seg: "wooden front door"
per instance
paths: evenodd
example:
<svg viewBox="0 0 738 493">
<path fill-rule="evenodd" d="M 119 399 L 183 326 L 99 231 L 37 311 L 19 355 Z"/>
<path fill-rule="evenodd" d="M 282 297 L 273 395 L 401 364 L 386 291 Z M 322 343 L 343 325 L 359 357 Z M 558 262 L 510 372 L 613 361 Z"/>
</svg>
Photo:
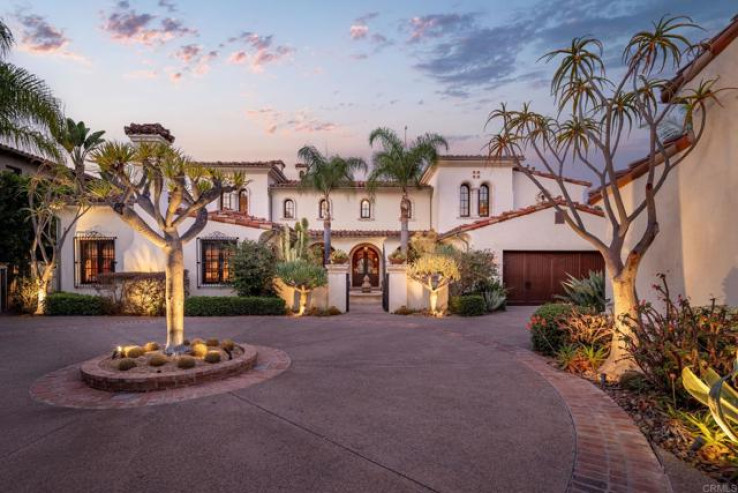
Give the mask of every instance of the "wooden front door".
<svg viewBox="0 0 738 493">
<path fill-rule="evenodd" d="M 352 259 L 352 287 L 361 287 L 365 276 L 368 275 L 372 287 L 379 287 L 379 253 L 372 247 L 368 246 L 364 246 L 357 249 L 354 253 Z"/>
<path fill-rule="evenodd" d="M 604 272 L 605 267 L 603 257 L 597 252 L 532 252 L 504 251 L 503 256 L 503 281 L 508 290 L 508 303 L 522 305 L 539 305 L 554 300 L 555 295 L 560 295 L 564 293 L 561 283 L 567 280 L 569 274 L 579 279 L 588 276 L 590 271 L 597 271 Z"/>
</svg>

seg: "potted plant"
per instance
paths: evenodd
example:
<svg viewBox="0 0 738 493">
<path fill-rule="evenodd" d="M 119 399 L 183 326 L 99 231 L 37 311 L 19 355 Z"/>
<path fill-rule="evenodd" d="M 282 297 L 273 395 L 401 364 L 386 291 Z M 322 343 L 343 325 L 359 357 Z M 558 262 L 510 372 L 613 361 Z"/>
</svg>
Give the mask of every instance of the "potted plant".
<svg viewBox="0 0 738 493">
<path fill-rule="evenodd" d="M 388 257 L 389 260 L 391 264 L 395 265 L 404 264 L 407 259 L 406 255 L 400 250 L 398 249 L 391 253 Z"/>
<path fill-rule="evenodd" d="M 332 264 L 340 264 L 342 265 L 348 263 L 349 258 L 346 252 L 342 250 L 336 250 L 331 253 L 330 259 Z"/>
</svg>

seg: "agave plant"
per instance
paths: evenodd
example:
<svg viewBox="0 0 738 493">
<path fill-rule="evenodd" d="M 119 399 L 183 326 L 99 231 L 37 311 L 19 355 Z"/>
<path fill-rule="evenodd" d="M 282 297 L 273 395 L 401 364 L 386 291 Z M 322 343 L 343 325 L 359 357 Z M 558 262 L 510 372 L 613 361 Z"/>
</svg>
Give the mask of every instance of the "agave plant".
<svg viewBox="0 0 738 493">
<path fill-rule="evenodd" d="M 489 313 L 505 308 L 507 300 L 507 290 L 499 279 L 489 279 L 482 282 L 477 283 L 476 287 L 476 291 L 484 298 L 487 310 Z"/>
<path fill-rule="evenodd" d="M 599 313 L 604 311 L 608 301 L 605 296 L 605 283 L 603 273 L 601 272 L 590 271 L 588 277 L 579 279 L 569 274 L 569 280 L 561 283 L 565 293 L 564 295 L 557 295 L 556 298 L 573 304 L 577 306 L 590 307 L 594 309 Z"/>
<path fill-rule="evenodd" d="M 738 376 L 738 358 L 732 372 L 726 376 L 722 377 L 710 367 L 701 373 L 702 378 L 698 377 L 689 367 L 684 367 L 682 371 L 682 382 L 686 390 L 697 400 L 708 407 L 717 424 L 731 441 L 738 442 L 738 436 L 733 427 L 738 421 L 738 392 L 728 383 Z"/>
</svg>

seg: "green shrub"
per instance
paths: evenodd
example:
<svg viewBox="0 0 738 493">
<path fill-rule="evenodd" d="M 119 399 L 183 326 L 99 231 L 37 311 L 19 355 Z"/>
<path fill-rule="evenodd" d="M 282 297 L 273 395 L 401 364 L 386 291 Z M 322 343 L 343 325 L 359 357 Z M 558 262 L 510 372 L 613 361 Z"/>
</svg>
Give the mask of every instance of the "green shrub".
<svg viewBox="0 0 738 493">
<path fill-rule="evenodd" d="M 102 315 L 106 313 L 106 306 L 105 299 L 101 296 L 77 294 L 77 293 L 58 292 L 49 294 L 46 300 L 45 307 L 45 314 L 50 315 Z"/>
<path fill-rule="evenodd" d="M 531 332 L 533 350 L 551 356 L 555 355 L 561 348 L 567 344 L 567 332 L 560 327 L 560 321 L 571 313 L 573 306 L 566 304 L 555 304 L 551 303 L 542 306 L 534 313 L 529 322 L 528 328 Z"/>
<path fill-rule="evenodd" d="M 220 344 L 218 339 L 216 338 L 208 338 L 206 341 L 206 346 L 211 347 L 216 347 Z"/>
<path fill-rule="evenodd" d="M 458 266 L 460 276 L 459 280 L 451 285 L 450 290 L 452 295 L 475 294 L 480 291 L 480 285 L 498 277 L 498 271 L 494 253 L 488 250 L 472 250 L 466 251 L 454 250 L 452 254 L 455 259 Z"/>
<path fill-rule="evenodd" d="M 608 301 L 605 296 L 605 282 L 603 272 L 590 271 L 588 277 L 579 279 L 569 274 L 567 281 L 561 283 L 566 295 L 557 295 L 556 298 L 574 305 L 595 309 L 597 313 L 604 312 Z"/>
<path fill-rule="evenodd" d="M 235 344 L 233 340 L 229 339 L 225 339 L 221 341 L 221 347 L 226 350 L 231 351 L 235 348 Z"/>
<path fill-rule="evenodd" d="M 160 349 L 160 345 L 156 342 L 147 342 L 143 347 L 144 352 L 147 352 L 156 351 Z"/>
<path fill-rule="evenodd" d="M 127 346 L 123 348 L 123 354 L 128 358 L 137 358 L 144 355 L 144 350 L 141 346 L 133 345 L 131 346 Z"/>
<path fill-rule="evenodd" d="M 185 314 L 188 316 L 228 316 L 251 315 L 285 315 L 285 303 L 281 298 L 273 297 L 229 297 L 207 296 L 193 296 L 185 300 Z"/>
<path fill-rule="evenodd" d="M 118 370 L 121 371 L 127 371 L 137 366 L 137 365 L 134 359 L 130 358 L 125 358 L 120 360 L 117 366 Z"/>
<path fill-rule="evenodd" d="M 507 290 L 499 279 L 496 278 L 492 279 L 487 279 L 478 282 L 475 287 L 476 290 L 474 294 L 479 294 L 484 298 L 487 312 L 493 312 L 502 309 L 503 311 L 506 307 L 507 297 Z"/>
<path fill-rule="evenodd" d="M 452 301 L 449 302 L 449 310 L 461 316 L 479 316 L 483 315 L 487 312 L 485 299 L 480 295 L 461 295 L 463 296 L 452 297 Z"/>
<path fill-rule="evenodd" d="M 188 369 L 196 367 L 196 359 L 190 356 L 183 355 L 178 358 L 177 363 L 177 367 L 181 369 Z"/>
<path fill-rule="evenodd" d="M 161 353 L 154 353 L 149 357 L 148 364 L 153 367 L 159 367 L 165 365 L 170 360 L 167 356 Z"/>
<path fill-rule="evenodd" d="M 211 350 L 206 353 L 204 360 L 205 361 L 212 364 L 217 363 L 221 362 L 221 356 L 220 351 L 216 350 Z"/>
<path fill-rule="evenodd" d="M 273 250 L 266 245 L 249 240 L 245 240 L 239 244 L 229 262 L 232 267 L 232 286 L 239 296 L 260 296 L 272 294 L 272 281 L 275 275 L 275 269 L 277 258 Z"/>
</svg>

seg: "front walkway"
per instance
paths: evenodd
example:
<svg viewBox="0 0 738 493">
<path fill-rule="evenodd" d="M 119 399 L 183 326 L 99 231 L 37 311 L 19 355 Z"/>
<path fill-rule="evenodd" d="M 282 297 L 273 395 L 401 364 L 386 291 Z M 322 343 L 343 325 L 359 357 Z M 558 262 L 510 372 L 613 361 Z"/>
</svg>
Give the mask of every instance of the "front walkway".
<svg viewBox="0 0 738 493">
<path fill-rule="evenodd" d="M 523 328 L 531 309 L 515 307 L 504 313 L 473 319 L 451 318 L 439 320 L 376 314 L 304 319 L 248 317 L 188 319 L 188 336 L 217 336 L 282 349 L 292 360 L 292 366 L 281 375 L 255 386 L 176 404 L 96 411 L 54 407 L 34 401 L 28 394 L 33 382 L 52 371 L 93 357 L 119 344 L 162 338 L 165 329 L 162 319 L 118 318 L 0 318 L 0 396 L 0 469 L 9 491 L 89 491 L 93 490 L 182 491 L 587 491 L 667 491 L 667 484 L 649 448 L 633 434 L 634 426 L 626 420 L 603 427 L 604 421 L 586 421 L 587 413 L 614 412 L 589 383 L 555 371 L 526 350 L 528 335 Z M 609 452 L 612 442 L 632 455 L 630 464 Z"/>
</svg>

